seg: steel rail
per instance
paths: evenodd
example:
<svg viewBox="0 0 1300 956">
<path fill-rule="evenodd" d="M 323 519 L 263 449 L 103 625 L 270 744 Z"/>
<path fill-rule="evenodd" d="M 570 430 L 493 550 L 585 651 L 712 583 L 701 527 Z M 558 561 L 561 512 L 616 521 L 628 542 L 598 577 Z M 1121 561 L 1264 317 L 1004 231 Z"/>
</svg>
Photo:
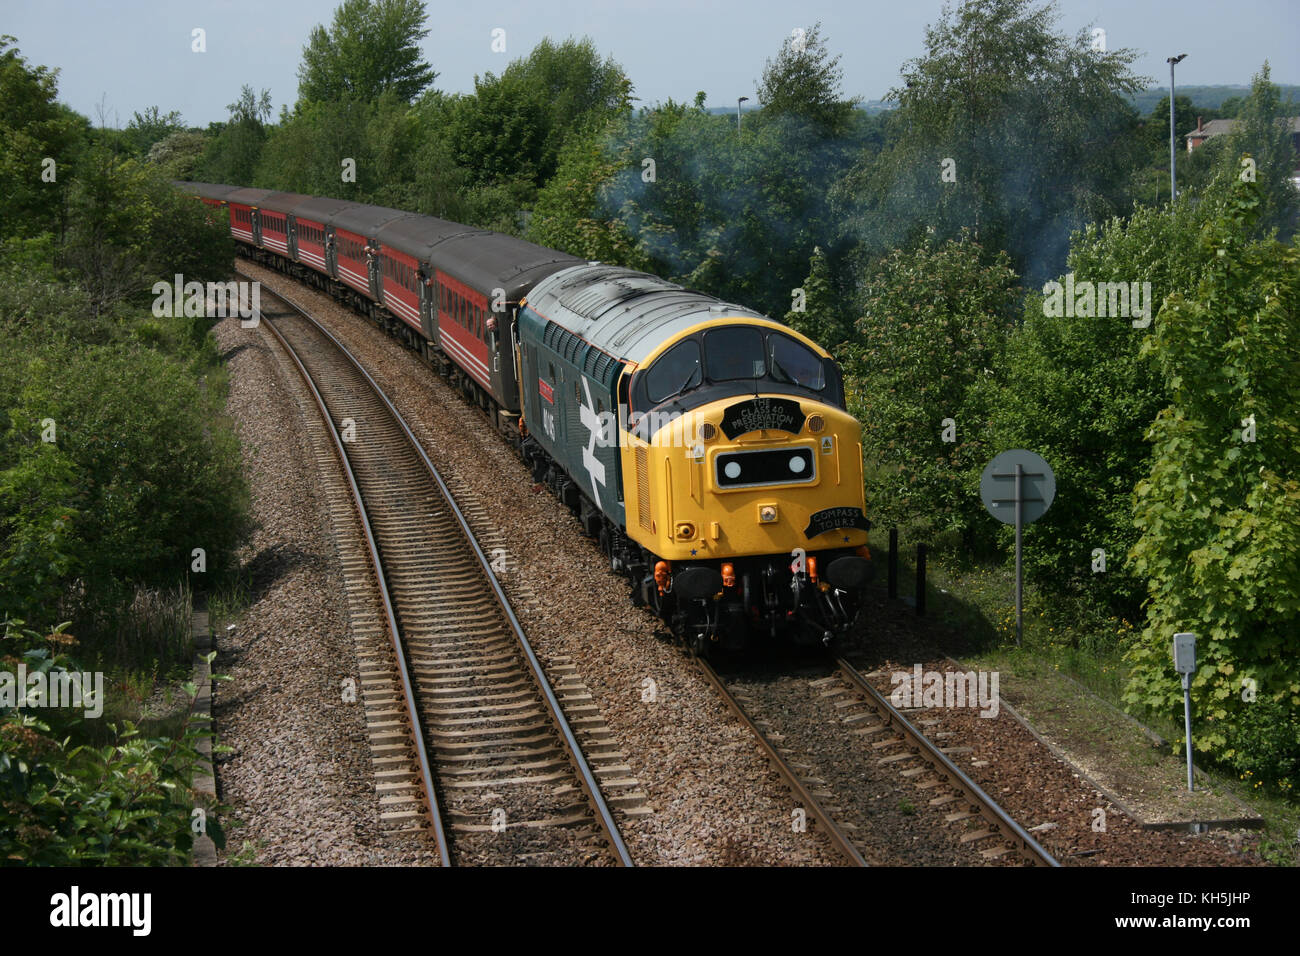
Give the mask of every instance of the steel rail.
<svg viewBox="0 0 1300 956">
<path fill-rule="evenodd" d="M 696 662 L 705 678 L 713 685 L 730 711 L 742 721 L 754 736 L 777 770 L 804 803 L 806 808 L 822 826 L 836 849 L 852 866 L 865 867 L 869 865 L 859 852 L 843 829 L 837 824 L 799 777 L 795 771 L 769 740 L 727 688 L 709 663 L 701 658 L 695 658 Z"/>
<path fill-rule="evenodd" d="M 350 351 L 327 329 L 309 315 L 303 307 L 279 292 L 273 294 L 293 309 L 335 347 L 367 383 L 402 432 L 442 494 L 492 590 L 535 680 L 555 726 L 565 742 L 566 751 L 611 846 L 623 866 L 635 866 L 597 782 L 535 653 L 502 587 L 469 524 L 446 483 L 403 418 L 384 392 Z M 335 447 L 340 447 L 338 436 Z"/>
<path fill-rule="evenodd" d="M 868 703 L 898 732 L 916 748 L 921 756 L 950 784 L 963 792 L 982 817 L 1013 845 L 1019 854 L 1037 865 L 1059 868 L 1059 862 L 997 804 L 980 786 L 953 763 L 939 748 L 918 730 L 874 687 L 847 661 L 841 658 L 836 661 L 841 675 L 858 690 L 868 697 Z"/>
<path fill-rule="evenodd" d="M 375 574 L 397 664 L 430 821 L 439 853 L 441 866 L 448 867 L 453 864 L 432 775 L 431 763 L 425 744 L 423 725 L 415 705 L 415 694 L 407 664 L 405 650 L 373 531 L 353 470 L 337 428 L 313 379 L 296 352 L 272 321 L 259 311 L 260 315 L 292 360 L 312 395 L 324 421 L 343 470 L 355 508 L 363 530 L 371 565 Z"/>
</svg>

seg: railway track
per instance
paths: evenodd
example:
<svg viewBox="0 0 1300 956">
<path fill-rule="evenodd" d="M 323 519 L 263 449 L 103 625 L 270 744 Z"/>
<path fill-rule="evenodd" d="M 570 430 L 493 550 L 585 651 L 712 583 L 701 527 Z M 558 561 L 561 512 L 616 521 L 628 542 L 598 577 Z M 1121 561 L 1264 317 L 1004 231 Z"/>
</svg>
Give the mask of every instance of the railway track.
<svg viewBox="0 0 1300 956">
<path fill-rule="evenodd" d="M 961 839 L 963 843 L 991 842 L 995 844 L 980 851 L 986 859 L 996 859 L 1013 852 L 1031 865 L 1055 867 L 1060 865 L 1036 840 L 1015 821 L 975 782 L 955 765 L 941 747 L 929 739 L 901 713 L 847 661 L 842 658 L 836 661 L 837 672 L 833 678 L 848 686 L 849 699 L 836 701 L 836 707 L 844 705 L 845 717 L 866 713 L 869 719 L 860 721 L 856 731 L 864 736 L 874 736 L 873 745 L 885 753 L 884 759 L 892 758 L 900 763 L 916 763 L 903 771 L 921 777 L 916 786 L 939 792 L 930 800 L 931 805 L 949 808 L 947 820 L 954 823 L 980 819 L 983 829 L 968 829 Z M 863 706 L 855 708 L 853 695 L 857 696 Z"/>
<path fill-rule="evenodd" d="M 739 699 L 728 689 L 724 681 L 704 658 L 697 658 L 696 662 L 703 675 L 715 688 L 730 711 L 746 725 L 777 770 L 794 792 L 801 803 L 800 809 L 816 820 L 836 851 L 849 866 L 864 867 L 869 865 L 849 835 L 811 787 L 816 785 L 821 781 L 806 781 L 778 742 L 760 728 L 759 724 L 746 710 Z"/>
<path fill-rule="evenodd" d="M 616 781 L 622 771 L 621 755 L 606 746 L 592 768 L 481 547 L 447 485 L 388 399 L 342 344 L 291 301 L 263 289 L 272 306 L 261 313 L 313 395 L 329 434 L 328 448 L 346 478 L 347 495 L 333 495 L 332 511 L 349 506 L 362 531 L 355 542 L 340 542 L 351 607 L 365 606 L 362 591 L 378 594 L 378 611 L 356 624 L 362 689 L 383 821 L 394 828 L 429 830 L 444 864 L 633 864 L 596 776 Z"/>
<path fill-rule="evenodd" d="M 833 673 L 806 682 L 806 689 L 832 704 L 844 733 L 856 738 L 859 759 L 891 767 L 926 796 L 930 807 L 943 813 L 938 825 L 962 828 L 954 843 L 960 847 L 973 846 L 979 858 L 993 863 L 1013 854 L 1029 865 L 1058 866 L 1058 862 L 1006 813 L 944 753 L 886 699 L 846 660 L 838 659 Z M 813 769 L 767 718 L 749 712 L 755 706 L 750 691 L 732 691 L 708 663 L 700 659 L 699 666 L 729 708 L 745 723 L 796 795 L 808 817 L 815 819 L 846 863 L 857 866 L 896 861 L 882 856 L 864 827 L 872 826 L 850 808 L 849 794 L 836 793 L 826 780 L 810 775 Z"/>
</svg>

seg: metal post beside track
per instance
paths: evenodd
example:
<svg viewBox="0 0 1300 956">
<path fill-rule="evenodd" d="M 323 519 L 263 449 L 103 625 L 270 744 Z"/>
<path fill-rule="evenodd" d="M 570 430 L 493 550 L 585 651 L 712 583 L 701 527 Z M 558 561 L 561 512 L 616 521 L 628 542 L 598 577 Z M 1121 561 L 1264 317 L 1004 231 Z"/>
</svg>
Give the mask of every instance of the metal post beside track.
<svg viewBox="0 0 1300 956">
<path fill-rule="evenodd" d="M 925 544 L 917 544 L 915 606 L 917 615 L 922 617 L 925 613 L 926 603 L 926 564 L 928 548 Z"/>
<path fill-rule="evenodd" d="M 898 528 L 891 528 L 889 532 L 889 546 L 887 566 L 888 576 L 888 597 L 895 600 L 898 596 Z"/>
</svg>

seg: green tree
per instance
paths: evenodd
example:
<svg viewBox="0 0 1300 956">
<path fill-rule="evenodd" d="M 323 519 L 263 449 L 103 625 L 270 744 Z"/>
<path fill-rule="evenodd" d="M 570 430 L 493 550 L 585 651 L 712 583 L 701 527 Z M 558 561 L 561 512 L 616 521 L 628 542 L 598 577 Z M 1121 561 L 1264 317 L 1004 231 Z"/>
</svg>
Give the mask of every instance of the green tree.
<svg viewBox="0 0 1300 956">
<path fill-rule="evenodd" d="M 86 155 L 69 197 L 70 223 L 60 252 L 62 263 L 76 275 L 96 316 L 125 299 L 145 300 L 155 277 L 183 273 L 188 280 L 204 281 L 225 276 L 234 251 L 230 238 L 209 220 L 205 208 L 177 192 L 155 169 L 134 159 L 122 159 L 99 146 Z"/>
<path fill-rule="evenodd" d="M 606 185 L 590 193 L 600 205 L 577 218 L 609 223 L 617 219 L 655 272 L 729 300 L 742 302 L 775 316 L 791 308 L 794 289 L 804 281 L 809 259 L 819 245 L 832 256 L 835 232 L 827 199 L 828 189 L 847 164 L 868 125 L 854 122 L 849 135 L 837 135 L 796 109 L 795 90 L 785 101 L 788 108 L 759 111 L 740 131 L 731 116 L 708 114 L 698 97 L 694 107 L 667 101 L 609 130 L 604 156 L 623 165 Z M 825 56 L 821 39 L 814 33 L 811 49 L 813 60 Z M 768 70 L 775 91 L 778 71 Z M 838 90 L 827 94 L 839 102 Z"/>
<path fill-rule="evenodd" d="M 147 154 L 147 161 L 158 168 L 161 175 L 168 179 L 187 181 L 193 181 L 195 170 L 203 154 L 208 142 L 208 135 L 198 130 L 178 130 L 153 143 Z"/>
<path fill-rule="evenodd" d="M 1138 621 L 1145 583 L 1125 556 L 1138 537 L 1132 521 L 1131 491 L 1148 466 L 1149 450 L 1140 437 L 1170 396 L 1154 367 L 1139 356 L 1146 332 L 1132 324 L 1133 300 L 1129 316 L 1098 316 L 1090 310 L 1045 309 L 1043 296 L 1033 295 L 1026 303 L 1021 327 L 1012 335 L 998 378 L 982 386 L 994 392 L 984 402 L 991 410 L 989 433 L 995 448 L 1026 447 L 1043 455 L 1055 471 L 1058 493 L 1050 512 L 1026 530 L 1025 568 L 1028 581 L 1057 595 L 1062 615 L 1074 615 L 1085 606 Z M 1078 290 L 1084 282 L 1138 284 L 1149 283 L 1148 317 L 1158 327 L 1161 303 L 1173 293 L 1190 294 L 1210 260 L 1198 236 L 1220 207 L 1227 180 L 1221 179 L 1216 189 L 1199 200 L 1182 199 L 1172 207 L 1139 207 L 1132 216 L 1090 225 L 1074 236 L 1067 267 Z M 1105 573 L 1093 571 L 1093 550 L 1101 548 L 1106 554 Z"/>
<path fill-rule="evenodd" d="M 825 135 L 832 136 L 843 134 L 850 128 L 857 99 L 844 99 L 841 92 L 842 76 L 838 55 L 832 57 L 821 37 L 821 26 L 820 22 L 803 32 L 786 38 L 776 59 L 767 61 L 760 81 L 756 82 L 756 90 L 765 116 L 793 115 L 811 122 Z"/>
<path fill-rule="evenodd" d="M 983 245 L 1007 250 L 1017 271 L 1036 284 L 1057 271 L 1066 256 L 1070 232 L 1087 222 L 1109 217 L 1128 208 L 1130 175 L 1138 161 L 1137 114 L 1125 99 L 1148 82 L 1128 70 L 1137 54 L 1130 50 L 1096 51 L 1086 30 L 1072 38 L 1054 32 L 1055 6 L 1032 7 L 1032 0 L 967 0 L 926 31 L 926 54 L 904 65 L 902 85 L 889 94 L 899 106 L 890 124 L 897 139 L 882 155 L 868 154 L 839 189 L 848 229 L 869 257 L 915 240 L 932 228 L 936 240 L 953 237 L 969 227 Z"/>
<path fill-rule="evenodd" d="M 422 0 L 345 0 L 335 11 L 332 25 L 328 32 L 321 24 L 313 28 L 299 68 L 299 102 L 357 100 L 369 103 L 387 91 L 409 104 L 438 76 L 423 57 L 418 45 L 430 32 L 424 25 L 428 15 Z"/>
<path fill-rule="evenodd" d="M 984 424 L 988 413 L 975 386 L 1001 366 L 1001 356 L 1022 294 L 1006 254 L 983 249 L 969 237 L 937 243 L 926 241 L 913 250 L 893 252 L 861 276 L 862 298 L 855 324 L 856 337 L 843 353 L 849 409 L 862 423 L 868 502 L 880 521 L 905 525 L 922 535 L 946 535 L 951 543 L 974 544 L 984 515 L 978 496 L 978 472 L 993 453 Z"/>
<path fill-rule="evenodd" d="M 1295 103 L 1282 101 L 1279 88 L 1271 82 L 1269 65 L 1266 61 L 1252 80 L 1251 90 L 1238 115 L 1238 124 L 1223 144 L 1222 161 L 1233 174 L 1246 175 L 1245 161 L 1248 157 L 1253 165 L 1253 175 L 1260 188 L 1260 207 L 1256 227 L 1262 234 L 1276 227 L 1284 240 L 1294 234 L 1297 212 L 1300 208 L 1300 197 L 1290 181 L 1297 166 L 1297 155 L 1293 143 L 1293 118 L 1296 114 Z"/>
<path fill-rule="evenodd" d="M 291 115 L 284 116 L 279 124 L 269 130 L 266 141 L 259 154 L 256 171 L 251 180 L 239 181 L 255 186 L 358 201 L 365 201 L 365 190 L 374 186 L 374 169 L 367 156 L 366 133 L 369 111 L 366 102 L 348 100 L 300 103 Z M 343 182 L 341 162 L 347 157 L 356 160 L 356 182 Z"/>
<path fill-rule="evenodd" d="M 614 152 L 606 145 L 617 138 L 613 125 L 609 131 L 594 131 L 584 136 L 571 137 L 560 154 L 558 170 L 539 193 L 527 231 L 527 238 L 533 242 L 591 260 L 643 269 L 651 267 L 647 257 L 638 249 L 634 238 L 618 215 L 601 215 L 607 204 L 603 195 L 617 173 L 631 164 L 630 147 Z"/>
<path fill-rule="evenodd" d="M 230 120 L 212 137 L 196 170 L 196 175 L 207 181 L 246 186 L 253 184 L 255 172 L 267 136 L 266 123 L 272 112 L 269 90 L 262 90 L 260 96 L 245 83 L 238 99 L 227 107 L 230 112 Z"/>
<path fill-rule="evenodd" d="M 526 57 L 511 61 L 499 77 L 491 73 L 475 80 L 475 94 L 447 101 L 447 135 L 455 160 L 481 184 L 521 181 L 536 189 L 555 175 L 561 150 L 571 134 L 583 134 L 604 127 L 609 120 L 630 111 L 631 84 L 620 66 L 609 58 L 602 60 L 591 39 L 567 39 L 559 46 L 544 38 Z"/>
<path fill-rule="evenodd" d="M 80 139 L 88 132 L 88 122 L 56 102 L 58 70 L 30 66 L 18 53 L 14 36 L 0 36 L 0 238 L 12 235 L 30 237 L 58 227 L 66 182 L 70 182 Z"/>
<path fill-rule="evenodd" d="M 827 255 L 820 247 L 815 247 L 810 258 L 808 276 L 799 288 L 803 293 L 803 309 L 792 308 L 784 317 L 785 323 L 830 350 L 848 343 L 855 333 L 851 312 L 845 308 L 843 300 L 836 294 Z"/>
<path fill-rule="evenodd" d="M 180 114 L 175 110 L 163 115 L 157 105 L 146 108 L 144 113 L 134 112 L 125 132 L 125 139 L 132 153 L 138 156 L 145 156 L 156 143 L 184 129 Z"/>
<path fill-rule="evenodd" d="M 214 427 L 214 397 L 204 395 L 189 368 L 149 348 L 68 347 L 49 350 L 26 364 L 26 386 L 9 414 L 10 430 L 4 437 L 7 467 L 0 471 L 0 517 L 6 533 L 0 549 L 0 580 L 5 580 L 3 613 L 32 621 L 48 618 L 76 580 L 88 614 L 122 606 L 137 586 L 160 586 L 185 577 L 193 546 L 206 549 L 208 572 L 216 576 L 230 567 L 241 534 L 244 494 L 237 445 L 228 427 Z M 48 418 L 58 423 L 58 443 L 41 441 L 41 423 Z"/>
<path fill-rule="evenodd" d="M 1136 572 L 1148 580 L 1149 609 L 1146 629 L 1128 656 L 1133 665 L 1125 700 L 1173 715 L 1181 706 L 1181 693 L 1169 659 L 1169 637 L 1178 630 L 1198 632 L 1198 669 L 1192 681 L 1195 746 L 1246 769 L 1257 768 L 1265 753 L 1240 752 L 1236 727 L 1253 708 L 1265 704 L 1276 714 L 1275 729 L 1292 768 L 1300 767 L 1300 741 L 1293 733 L 1300 720 L 1300 659 L 1292 651 L 1300 617 L 1300 465 L 1300 250 L 1271 241 L 1249 241 L 1263 206 L 1257 184 L 1237 182 L 1226 209 L 1204 236 L 1209 265 L 1194 293 L 1172 295 L 1146 348 L 1157 364 L 1172 399 L 1147 432 L 1154 446 L 1149 472 L 1135 491 L 1135 520 L 1141 536 L 1131 551 Z"/>
</svg>

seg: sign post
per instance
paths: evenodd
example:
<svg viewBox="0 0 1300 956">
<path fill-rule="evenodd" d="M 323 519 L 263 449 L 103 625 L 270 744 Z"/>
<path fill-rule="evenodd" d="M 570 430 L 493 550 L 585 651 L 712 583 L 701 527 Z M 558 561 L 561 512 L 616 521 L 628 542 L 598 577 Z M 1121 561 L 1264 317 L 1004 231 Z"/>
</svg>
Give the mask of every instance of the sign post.
<svg viewBox="0 0 1300 956">
<path fill-rule="evenodd" d="M 996 456 L 985 468 L 981 476 L 980 491 L 984 505 L 992 516 L 1005 523 L 1015 523 L 1016 582 L 1015 591 L 1016 615 L 1016 645 L 1021 646 L 1023 629 L 1023 575 L 1022 566 L 1023 526 L 1040 518 L 1047 510 L 1055 497 L 1055 479 L 1051 468 L 1041 456 L 1023 449 L 1011 449 Z"/>
<path fill-rule="evenodd" d="M 1185 741 L 1187 756 L 1187 779 L 1189 792 L 1194 791 L 1192 739 L 1190 711 L 1190 680 L 1196 669 L 1195 652 L 1196 634 L 1191 632 L 1174 634 L 1173 653 L 1175 669 L 1181 676 L 1184 695 L 1185 723 Z"/>
</svg>

